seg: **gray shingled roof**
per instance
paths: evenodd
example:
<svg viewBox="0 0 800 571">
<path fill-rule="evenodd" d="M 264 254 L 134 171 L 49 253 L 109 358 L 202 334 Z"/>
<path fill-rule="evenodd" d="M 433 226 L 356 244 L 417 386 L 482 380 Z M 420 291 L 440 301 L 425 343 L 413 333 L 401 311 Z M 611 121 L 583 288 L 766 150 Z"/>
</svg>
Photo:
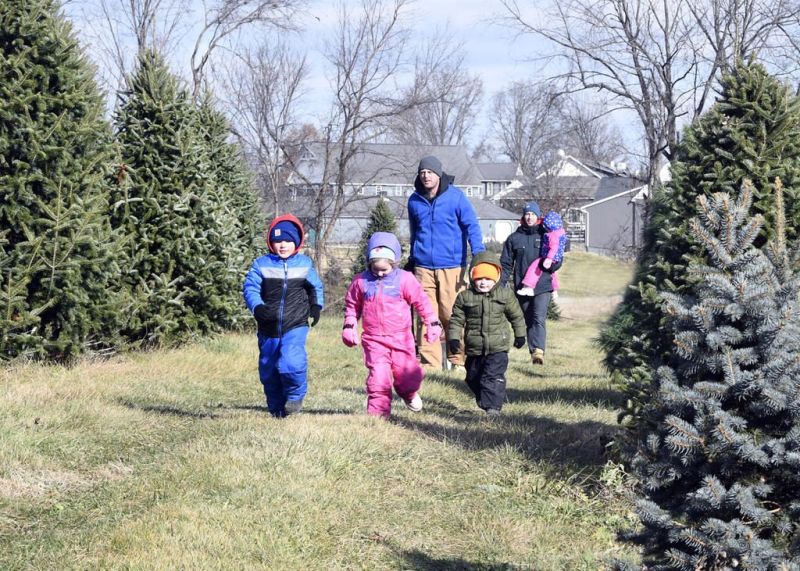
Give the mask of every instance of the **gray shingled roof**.
<svg viewBox="0 0 800 571">
<path fill-rule="evenodd" d="M 357 153 L 350 163 L 347 179 L 353 184 L 412 184 L 416 176 L 416 171 L 420 158 L 429 155 L 435 155 L 442 162 L 444 172 L 455 177 L 455 184 L 460 185 L 480 185 L 482 180 L 480 172 L 471 161 L 465 147 L 460 145 L 440 146 L 424 146 L 368 143 L 362 145 L 361 152 Z M 297 170 L 313 183 L 319 183 L 322 178 L 324 144 L 320 142 L 306 144 L 307 149 L 317 158 L 301 161 Z M 289 182 L 298 183 L 297 179 Z"/>
<path fill-rule="evenodd" d="M 595 201 L 619 194 L 625 191 L 641 186 L 645 183 L 638 179 L 630 177 L 607 177 L 600 180 L 600 184 L 594 197 Z"/>
<path fill-rule="evenodd" d="M 476 212 L 477 217 L 482 220 L 516 220 L 520 218 L 518 214 L 502 208 L 492 202 L 472 197 L 468 197 Z M 368 218 L 380 197 L 374 196 L 359 197 L 349 202 L 345 209 L 343 218 Z M 282 211 L 292 213 L 300 218 L 304 218 L 312 215 L 312 201 L 308 198 L 299 198 L 284 201 L 282 205 Z M 407 218 L 407 197 L 397 197 L 390 196 L 382 197 L 397 220 Z"/>
<path fill-rule="evenodd" d="M 584 198 L 590 200 L 600 200 L 642 185 L 643 181 L 633 177 L 613 176 L 599 178 L 583 176 L 576 176 L 572 177 L 558 177 L 559 188 L 563 189 L 563 194 L 579 198 Z M 515 200 L 552 194 L 550 191 L 544 192 L 542 187 L 546 184 L 543 179 L 537 179 L 529 185 L 525 185 L 506 194 L 502 198 L 506 200 Z"/>
<path fill-rule="evenodd" d="M 517 179 L 517 164 L 505 162 L 503 163 L 477 163 L 476 165 L 480 172 L 483 181 L 511 181 Z"/>
</svg>

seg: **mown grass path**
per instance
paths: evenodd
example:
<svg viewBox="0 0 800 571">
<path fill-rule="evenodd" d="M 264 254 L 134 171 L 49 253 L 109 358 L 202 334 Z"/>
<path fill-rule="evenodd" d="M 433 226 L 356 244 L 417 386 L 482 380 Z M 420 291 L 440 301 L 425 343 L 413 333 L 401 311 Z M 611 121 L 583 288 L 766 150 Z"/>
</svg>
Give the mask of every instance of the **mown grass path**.
<svg viewBox="0 0 800 571">
<path fill-rule="evenodd" d="M 616 542 L 614 529 L 631 518 L 603 449 L 613 436 L 619 396 L 609 385 L 592 342 L 601 316 L 552 322 L 546 366 L 533 369 L 524 350 L 512 350 L 508 376 L 509 402 L 498 420 L 479 414 L 460 374 L 445 372 L 428 375 L 423 386 L 424 412 L 412 415 L 397 402 L 390 422 L 365 417 L 364 374 L 360 351 L 343 347 L 339 339 L 339 318 L 325 318 L 310 336 L 310 390 L 304 414 L 283 421 L 270 418 L 265 412 L 256 371 L 256 346 L 252 335 L 228 335 L 177 350 L 130 355 L 68 369 L 29 365 L 0 370 L 0 569 L 599 569 L 611 557 L 632 554 Z"/>
</svg>

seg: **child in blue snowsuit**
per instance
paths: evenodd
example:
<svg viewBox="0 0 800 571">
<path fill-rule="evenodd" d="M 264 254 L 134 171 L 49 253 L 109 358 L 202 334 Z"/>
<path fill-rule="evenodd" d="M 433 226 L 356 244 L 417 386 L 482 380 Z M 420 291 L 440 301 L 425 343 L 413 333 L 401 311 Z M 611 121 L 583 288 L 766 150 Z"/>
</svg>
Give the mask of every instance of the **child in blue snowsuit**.
<svg viewBox="0 0 800 571">
<path fill-rule="evenodd" d="M 257 258 L 246 275 L 243 286 L 244 301 L 258 323 L 259 374 L 266 398 L 268 410 L 274 417 L 284 417 L 300 411 L 307 389 L 307 355 L 305 345 L 309 330 L 308 319 L 312 319 L 311 326 L 317 325 L 323 304 L 323 286 L 310 258 L 298 252 L 304 242 L 304 230 L 299 220 L 290 214 L 274 219 L 269 227 L 268 238 L 269 254 Z"/>
</svg>

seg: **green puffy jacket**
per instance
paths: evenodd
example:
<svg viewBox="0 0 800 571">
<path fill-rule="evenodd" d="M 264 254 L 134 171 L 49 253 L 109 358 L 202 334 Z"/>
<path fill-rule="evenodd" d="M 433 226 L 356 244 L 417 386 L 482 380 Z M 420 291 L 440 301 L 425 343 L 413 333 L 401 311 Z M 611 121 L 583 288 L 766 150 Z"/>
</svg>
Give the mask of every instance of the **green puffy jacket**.
<svg viewBox="0 0 800 571">
<path fill-rule="evenodd" d="M 470 279 L 470 287 L 458 294 L 452 312 L 448 329 L 448 339 L 459 339 L 463 328 L 466 355 L 478 355 L 509 351 L 514 337 L 524 337 L 527 333 L 523 314 L 513 290 L 496 285 L 493 289 L 486 293 L 481 293 L 476 290 Z M 470 275 L 473 267 L 480 263 L 491 263 L 501 270 L 500 261 L 490 252 L 481 252 L 473 257 L 470 267 Z M 513 335 L 510 335 L 509 322 L 513 328 Z"/>
</svg>

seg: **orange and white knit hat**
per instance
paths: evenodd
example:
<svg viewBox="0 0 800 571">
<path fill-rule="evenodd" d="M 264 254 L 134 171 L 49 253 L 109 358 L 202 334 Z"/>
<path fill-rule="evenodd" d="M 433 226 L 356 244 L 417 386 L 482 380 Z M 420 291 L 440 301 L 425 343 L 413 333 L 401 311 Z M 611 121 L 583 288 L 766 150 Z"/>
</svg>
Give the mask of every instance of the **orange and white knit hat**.
<svg viewBox="0 0 800 571">
<path fill-rule="evenodd" d="M 473 281 L 482 278 L 487 278 L 498 282 L 500 275 L 500 269 L 495 265 L 491 263 L 481 262 L 473 267 L 471 273 L 471 277 Z"/>
</svg>

